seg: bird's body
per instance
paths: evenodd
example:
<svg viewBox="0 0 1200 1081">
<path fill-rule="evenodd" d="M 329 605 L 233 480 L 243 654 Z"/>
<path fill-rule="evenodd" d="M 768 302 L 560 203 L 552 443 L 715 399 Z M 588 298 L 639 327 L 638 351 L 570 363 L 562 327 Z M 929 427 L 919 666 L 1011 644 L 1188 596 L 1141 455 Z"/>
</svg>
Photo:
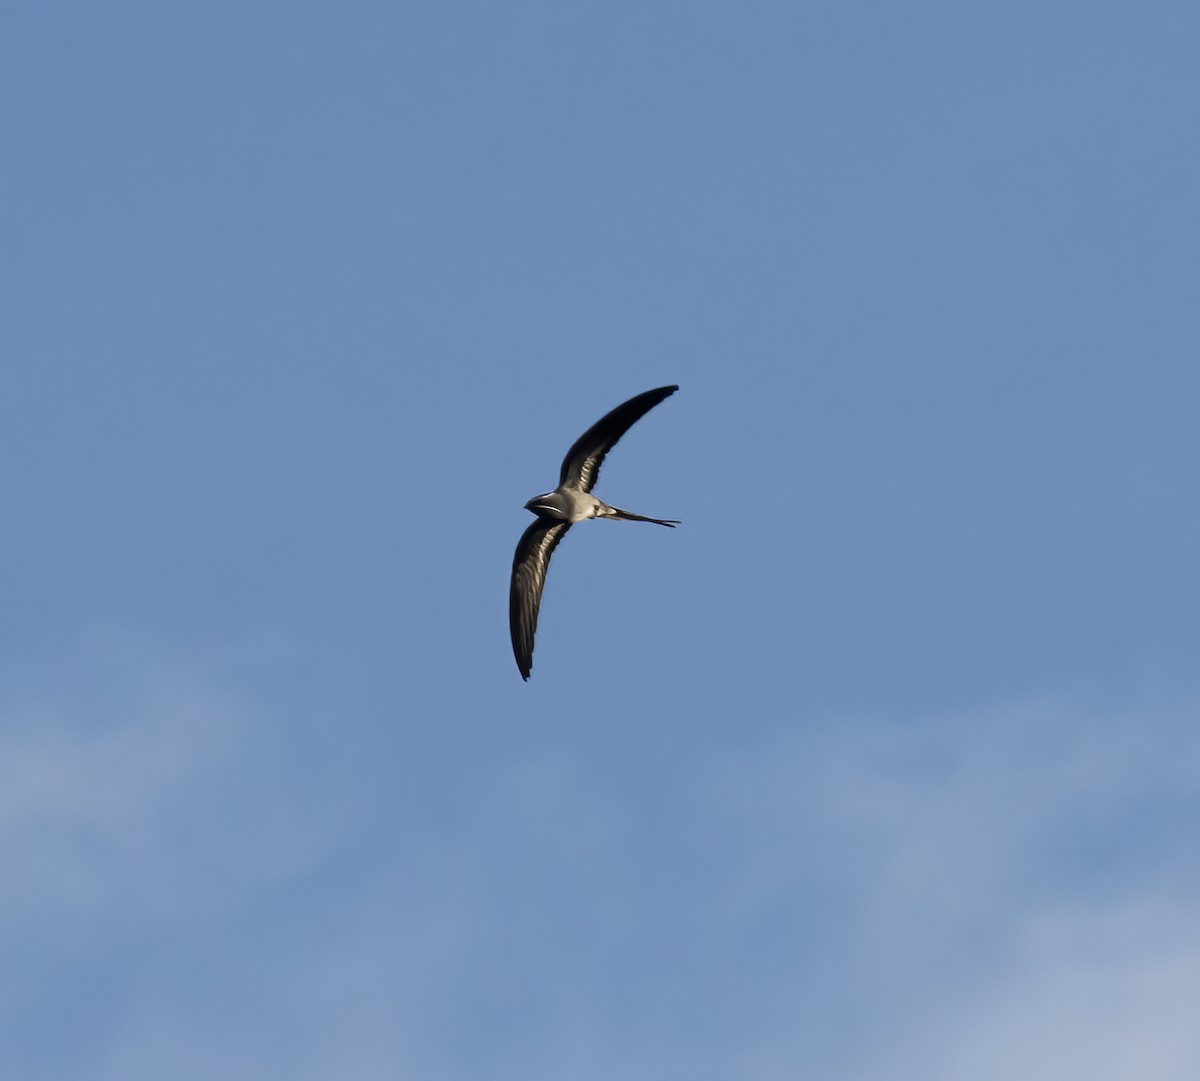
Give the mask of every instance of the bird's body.
<svg viewBox="0 0 1200 1081">
<path fill-rule="evenodd" d="M 555 547 L 572 524 L 594 518 L 606 518 L 649 522 L 673 528 L 679 522 L 642 516 L 610 506 L 591 493 L 604 457 L 628 429 L 647 412 L 677 390 L 676 385 L 645 392 L 618 406 L 585 432 L 568 451 L 561 466 L 559 487 L 528 500 L 525 506 L 538 517 L 520 538 L 514 558 L 510 594 L 510 629 L 515 658 L 523 679 L 528 680 L 531 670 L 534 638 L 549 559 Z"/>
<path fill-rule="evenodd" d="M 551 518 L 572 524 L 594 518 L 608 518 L 644 521 L 672 527 L 679 522 L 644 517 L 610 506 L 590 493 L 571 488 L 561 487 L 551 492 L 542 494 L 529 501 L 525 506 L 540 517 Z"/>
<path fill-rule="evenodd" d="M 571 488 L 559 488 L 535 497 L 526 503 L 525 508 L 540 516 L 573 523 L 600 516 L 605 504 L 589 492 L 585 492 Z"/>
</svg>

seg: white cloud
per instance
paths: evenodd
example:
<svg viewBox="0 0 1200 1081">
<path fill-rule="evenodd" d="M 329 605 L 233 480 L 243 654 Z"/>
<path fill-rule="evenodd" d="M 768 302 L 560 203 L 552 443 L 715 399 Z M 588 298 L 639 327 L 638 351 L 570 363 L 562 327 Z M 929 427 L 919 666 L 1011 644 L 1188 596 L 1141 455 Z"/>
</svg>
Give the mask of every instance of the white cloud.
<svg viewBox="0 0 1200 1081">
<path fill-rule="evenodd" d="M 1015 955 L 1004 978 L 964 1009 L 952 1009 L 928 1038 L 937 1051 L 936 1059 L 910 1074 L 937 1080 L 1007 1081 L 1015 1077 L 1035 1081 L 1085 1077 L 1092 1081 L 1192 1081 L 1200 1072 L 1200 1027 L 1196 1022 L 1196 1007 L 1200 999 L 1200 915 L 1195 908 L 1135 904 L 1113 906 L 1095 915 L 1067 909 L 1031 917 L 1017 936 Z"/>
<path fill-rule="evenodd" d="M 150 960 L 110 1006 L 112 1023 L 86 1047 L 91 1077 L 361 1078 L 477 1076 L 483 1054 L 491 1077 L 738 1077 L 756 1081 L 818 1075 L 831 1081 L 1000 1081 L 1007 1078 L 1183 1081 L 1200 1074 L 1193 1006 L 1200 996 L 1200 882 L 1193 841 L 1200 798 L 1200 738 L 1188 709 L 1099 710 L 1048 701 L 936 721 L 805 724 L 746 753 L 704 759 L 682 750 L 674 773 L 645 783 L 588 768 L 567 742 L 554 753 L 502 756 L 472 772 L 474 804 L 398 802 L 379 821 L 300 799 L 315 763 L 285 754 L 289 723 L 202 666 L 167 662 L 159 652 L 122 648 L 73 689 L 0 704 L 0 836 L 10 860 L 0 911 L 9 927 L 32 927 L 37 951 L 55 953 L 48 917 L 73 933 L 138 919 L 166 928 L 183 970 Z M 337 862 L 366 839 L 359 860 Z"/>
<path fill-rule="evenodd" d="M 12 695 L 0 705 L 0 840 L 6 853 L 8 885 L 0 905 L 7 920 L 58 914 L 88 919 L 131 915 L 181 916 L 226 904 L 250 883 L 286 877 L 321 855 L 330 833 L 311 820 L 300 831 L 290 818 L 300 812 L 280 763 L 281 725 L 248 697 L 154 649 L 140 650 L 128 639 L 94 634 L 62 668 L 63 682 Z"/>
<path fill-rule="evenodd" d="M 776 989 L 775 1007 L 738 1064 L 741 1077 L 792 1077 L 814 1051 L 812 979 L 822 980 L 833 1007 L 815 1025 L 836 1017 L 846 1039 L 839 1045 L 822 1047 L 816 1073 L 859 1081 L 999 1081 L 1010 1078 L 1180 1081 L 1200 1075 L 1200 1043 L 1193 1015 L 1200 991 L 1200 869 L 1194 842 L 1200 798 L 1200 735 L 1192 708 L 1103 711 L 1063 702 L 1042 702 L 927 723 L 855 723 L 789 737 L 760 755 L 720 769 L 719 800 L 737 807 L 753 844 L 727 898 L 732 922 L 824 883 L 845 905 L 834 971 L 804 974 Z"/>
</svg>

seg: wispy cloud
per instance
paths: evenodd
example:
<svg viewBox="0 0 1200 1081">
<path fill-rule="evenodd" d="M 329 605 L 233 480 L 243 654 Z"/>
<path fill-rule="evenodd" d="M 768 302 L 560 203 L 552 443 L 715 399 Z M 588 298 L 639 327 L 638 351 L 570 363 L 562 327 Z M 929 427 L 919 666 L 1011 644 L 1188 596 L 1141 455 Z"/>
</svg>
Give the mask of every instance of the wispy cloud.
<svg viewBox="0 0 1200 1081">
<path fill-rule="evenodd" d="M 1200 737 L 1191 707 L 1102 710 L 1067 701 L 1042 701 L 916 724 L 858 722 L 789 737 L 760 755 L 719 769 L 721 801 L 742 808 L 740 821 L 754 842 L 729 890 L 730 913 L 769 913 L 785 898 L 826 891 L 841 913 L 822 928 L 836 945 L 797 963 L 797 978 L 777 984 L 769 1020 L 739 1064 L 744 1076 L 786 1077 L 805 1064 L 828 1076 L 860 1079 L 1056 1077 L 1185 1078 L 1200 1070 L 1200 1046 L 1186 1008 L 1200 988 L 1200 863 L 1191 840 L 1200 810 Z"/>
<path fill-rule="evenodd" d="M 62 667 L 70 675 L 58 688 L 30 687 L 0 705 L 0 832 L 8 859 L 8 887 L 0 904 L 9 920 L 23 915 L 171 915 L 218 907 L 247 882 L 292 874 L 319 846 L 319 835 L 308 832 L 303 851 L 296 846 L 297 832 L 287 818 L 298 812 L 279 763 L 280 724 L 249 697 L 154 649 L 138 650 L 128 638 L 91 640 Z"/>
<path fill-rule="evenodd" d="M 206 666 L 127 646 L 76 662 L 92 674 L 58 691 L 30 685 L 0 707 L 0 834 L 9 860 L 0 911 L 13 934 L 5 955 L 41 968 L 34 990 L 4 996 L 35 1021 L 8 1041 L 28 1077 L 52 1077 L 63 1061 L 98 1078 L 251 1078 L 547 1076 L 569 1079 L 736 1076 L 764 1081 L 807 1075 L 850 1081 L 991 1081 L 1009 1077 L 1192 1078 L 1200 1061 L 1190 1008 L 1200 994 L 1200 863 L 1193 840 L 1200 804 L 1200 741 L 1188 707 L 1100 710 L 1069 701 L 1032 702 L 913 723 L 880 719 L 794 726 L 749 750 L 712 757 L 683 750 L 670 777 L 607 776 L 570 749 L 501 757 L 474 772 L 469 806 L 434 789 L 371 814 L 303 799 L 317 762 L 287 752 L 290 721 Z M 80 974 L 105 983 L 103 1026 L 89 1031 L 97 990 L 79 991 Z M 46 1049 L 62 1017 L 75 1018 L 73 1051 Z"/>
<path fill-rule="evenodd" d="M 922 1075 L 940 1081 L 968 1077 L 982 1081 L 1002 1081 L 1014 1077 L 1051 1081 L 1067 1077 L 1086 1077 L 1104 1081 L 1134 1081 L 1141 1078 L 1176 1081 L 1194 1078 L 1200 1065 L 1200 1034 L 1195 1023 L 1195 1005 L 1200 999 L 1200 919 L 1193 894 L 1190 904 L 1151 902 L 1101 905 L 1095 913 L 1067 907 L 1030 915 L 1014 937 L 1012 957 L 1001 979 L 985 982 L 982 993 L 944 1013 L 924 1036 L 934 1052 Z M 921 1076 L 920 1061 L 912 1062 L 911 1077 Z"/>
</svg>

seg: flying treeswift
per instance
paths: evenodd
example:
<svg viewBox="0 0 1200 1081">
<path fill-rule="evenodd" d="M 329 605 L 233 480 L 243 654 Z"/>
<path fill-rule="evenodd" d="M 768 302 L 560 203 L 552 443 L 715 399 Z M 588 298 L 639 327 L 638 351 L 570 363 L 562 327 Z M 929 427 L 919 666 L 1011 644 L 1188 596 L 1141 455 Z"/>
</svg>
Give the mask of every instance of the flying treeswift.
<svg viewBox="0 0 1200 1081">
<path fill-rule="evenodd" d="M 515 659 L 523 679 L 529 680 L 540 604 L 551 554 L 572 525 L 592 517 L 649 522 L 673 528 L 679 521 L 645 517 L 608 505 L 591 493 L 606 455 L 634 423 L 679 388 L 677 384 L 646 391 L 618 406 L 589 428 L 568 450 L 561 467 L 559 485 L 555 490 L 533 497 L 524 506 L 537 516 L 521 537 L 514 556 L 510 589 L 510 629 Z"/>
</svg>

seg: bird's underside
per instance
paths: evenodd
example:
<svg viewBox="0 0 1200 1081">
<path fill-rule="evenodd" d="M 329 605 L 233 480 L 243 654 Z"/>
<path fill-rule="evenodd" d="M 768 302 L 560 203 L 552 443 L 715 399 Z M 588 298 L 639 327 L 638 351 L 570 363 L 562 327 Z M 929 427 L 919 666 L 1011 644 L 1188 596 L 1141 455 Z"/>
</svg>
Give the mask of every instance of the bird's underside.
<svg viewBox="0 0 1200 1081">
<path fill-rule="evenodd" d="M 559 486 L 553 491 L 534 497 L 525 506 L 538 516 L 522 535 L 515 551 L 510 588 L 510 629 L 515 659 L 523 679 L 529 680 L 540 603 L 551 554 L 572 524 L 592 518 L 603 518 L 649 522 L 673 528 L 678 521 L 646 517 L 610 506 L 591 494 L 606 455 L 630 427 L 647 412 L 677 390 L 678 386 L 666 386 L 638 395 L 614 409 L 590 428 L 572 445 L 562 463 Z"/>
</svg>

